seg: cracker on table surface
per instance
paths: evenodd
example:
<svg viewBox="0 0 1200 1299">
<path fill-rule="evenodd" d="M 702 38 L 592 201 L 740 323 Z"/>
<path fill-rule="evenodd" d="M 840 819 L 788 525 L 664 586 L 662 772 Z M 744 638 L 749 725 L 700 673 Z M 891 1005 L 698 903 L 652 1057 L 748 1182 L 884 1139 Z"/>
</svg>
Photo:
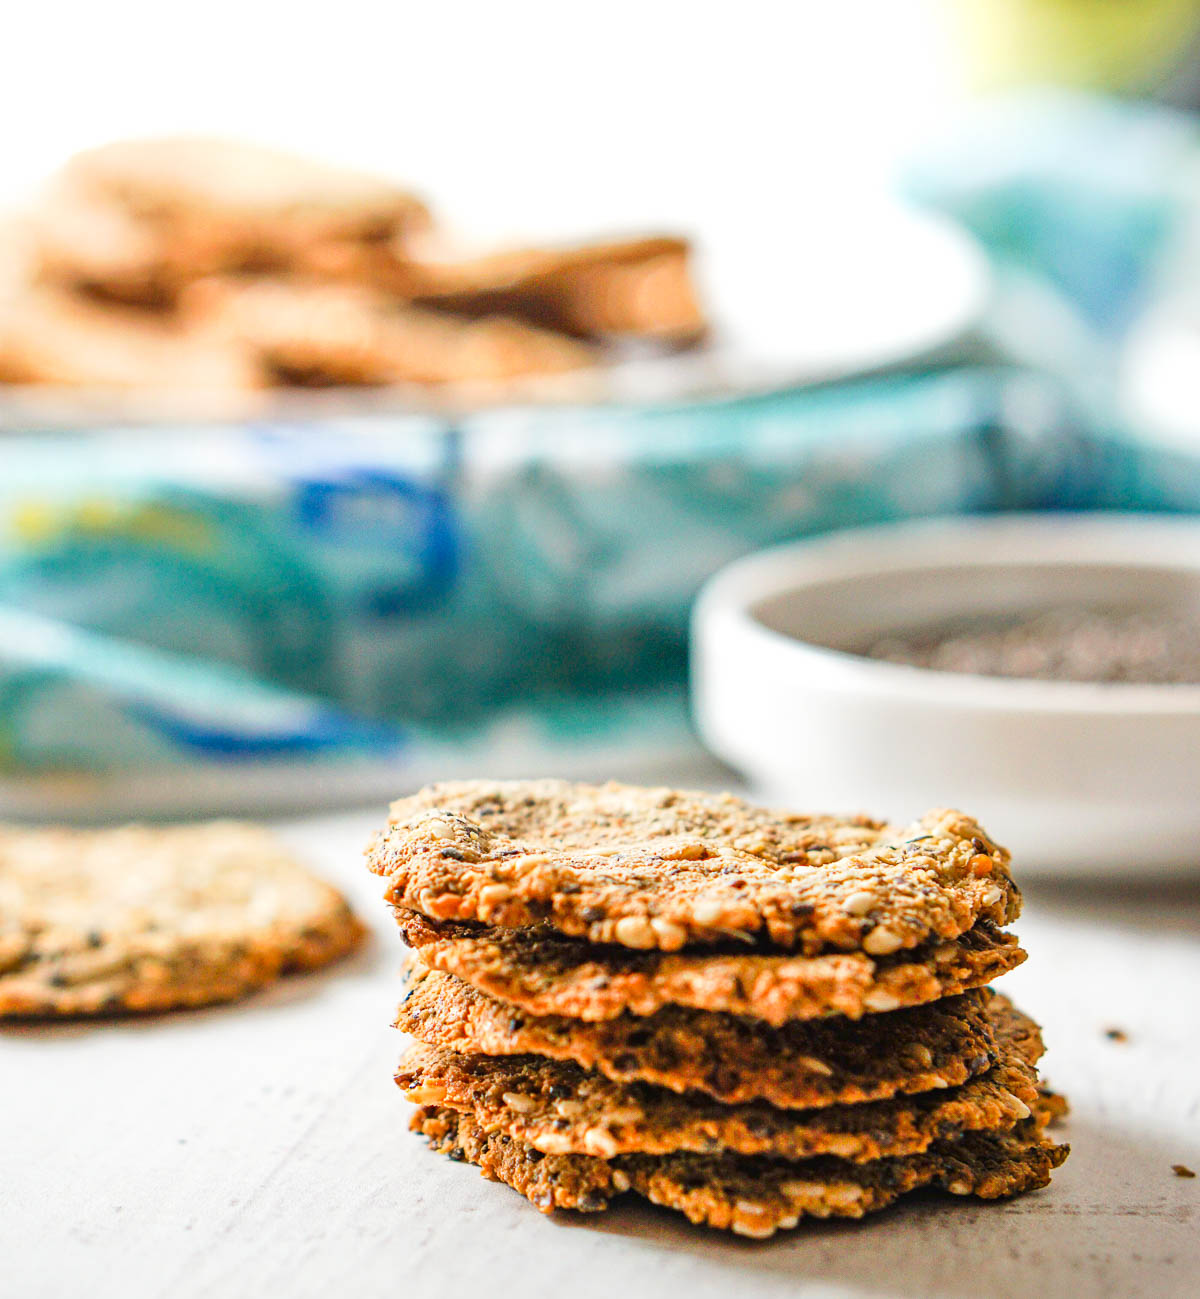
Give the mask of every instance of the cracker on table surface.
<svg viewBox="0 0 1200 1299">
<path fill-rule="evenodd" d="M 397 1026 L 426 1044 L 487 1055 L 539 1055 L 572 1062 L 619 1082 L 649 1082 L 679 1092 L 699 1089 L 727 1103 L 761 1100 L 792 1109 L 872 1100 L 960 1085 L 994 1065 L 999 1053 L 987 1007 L 991 994 L 985 990 L 857 1021 L 830 1019 L 792 1022 L 780 1028 L 721 1013 L 669 1007 L 647 1017 L 626 1016 L 601 1022 L 585 1022 L 554 1016 L 536 1017 L 482 993 L 449 974 L 419 969 L 411 974 L 408 994 L 398 1010 Z"/>
<path fill-rule="evenodd" d="M 1003 925 L 1019 914 L 1020 895 L 1008 872 L 1008 853 L 990 840 L 974 820 L 956 811 L 933 811 L 905 829 L 865 817 L 810 816 L 759 808 L 729 795 L 619 785 L 585 785 L 556 780 L 476 781 L 436 784 L 393 804 L 388 825 L 367 847 L 368 867 L 387 879 L 386 900 L 436 920 L 476 921 L 504 927 L 546 925 L 592 942 L 673 951 L 688 944 L 762 940 L 811 955 L 830 948 L 882 956 L 938 938 L 954 939 L 983 919 Z"/>
<path fill-rule="evenodd" d="M 425 204 L 405 189 L 379 177 L 244 141 L 197 136 L 126 139 L 80 152 L 66 164 L 63 179 L 84 194 L 113 203 L 165 229 L 206 226 L 219 235 L 237 229 L 246 234 L 275 235 L 286 240 L 290 232 L 302 231 L 309 238 L 382 239 L 408 228 L 421 228 L 429 221 Z"/>
<path fill-rule="evenodd" d="M 260 371 L 248 351 L 236 342 L 133 308 L 102 304 L 47 285 L 27 285 L 0 300 L 0 383 L 52 384 L 85 389 L 221 395 L 251 391 L 262 386 Z"/>
<path fill-rule="evenodd" d="M 730 1154 L 623 1155 L 609 1160 L 582 1155 L 546 1155 L 504 1133 L 487 1133 L 472 1117 L 432 1105 L 417 1110 L 409 1126 L 426 1137 L 433 1149 L 479 1166 L 484 1177 L 509 1184 L 544 1212 L 559 1208 L 589 1211 L 604 1210 L 613 1196 L 631 1190 L 657 1204 L 679 1210 L 695 1223 L 760 1238 L 797 1225 L 803 1217 L 860 1217 L 883 1208 L 905 1193 L 927 1186 L 986 1199 L 1012 1196 L 1045 1186 L 1070 1149 L 1046 1140 L 1036 1115 L 1005 1134 L 968 1133 L 956 1141 L 937 1143 L 921 1154 L 856 1164 L 828 1156 L 796 1161 Z"/>
<path fill-rule="evenodd" d="M 647 1015 L 672 1004 L 749 1016 L 777 1026 L 789 1020 L 839 1014 L 853 1018 L 927 1002 L 985 985 L 1022 963 L 1026 955 L 1015 938 L 982 920 L 955 940 L 940 940 L 880 958 L 861 952 L 832 952 L 813 956 L 749 950 L 741 943 L 726 951 L 699 950 L 671 953 L 589 945 L 545 927 L 506 930 L 469 924 L 431 921 L 417 912 L 400 908 L 395 911 L 401 934 L 426 965 L 453 974 L 485 992 L 537 1015 L 555 1014 L 597 1021 L 627 1013 Z"/>
<path fill-rule="evenodd" d="M 51 188 L 27 218 L 34 279 L 94 298 L 159 310 L 172 304 L 181 284 L 193 275 L 214 269 L 212 262 L 198 269 L 194 262 L 181 266 L 178 249 L 162 237 L 161 233 L 117 206 L 81 194 L 60 183 Z"/>
<path fill-rule="evenodd" d="M 208 280 L 189 287 L 180 304 L 186 317 L 216 332 L 255 356 L 266 375 L 294 384 L 310 386 L 473 383 L 490 384 L 532 376 L 564 374 L 596 363 L 592 351 L 580 343 L 515 320 L 499 318 L 471 321 L 393 303 L 383 294 L 363 286 L 324 284 L 298 279 Z"/>
<path fill-rule="evenodd" d="M 308 872 L 263 828 L 231 821 L 172 826 L 99 829 L 0 827 L 0 1015 L 78 1015 L 157 1010 L 231 1000 L 264 985 L 284 972 L 317 968 L 353 949 L 365 932 L 340 893 Z"/>
<path fill-rule="evenodd" d="M 70 160 L 29 216 L 40 277 L 102 298 L 156 308 L 171 308 L 185 285 L 201 277 L 223 272 L 313 270 L 348 250 L 375 248 L 425 227 L 430 217 L 423 203 L 405 190 L 379 178 L 243 142 L 191 137 L 120 141 L 82 152 Z"/>
<path fill-rule="evenodd" d="M 395 293 L 471 317 L 497 314 L 521 317 L 539 325 L 585 338 L 632 336 L 676 343 L 695 342 L 707 329 L 690 271 L 690 246 L 685 238 L 658 236 L 580 245 L 572 248 L 511 250 L 460 262 L 398 261 L 391 278 Z"/>
<path fill-rule="evenodd" d="M 999 1054 L 995 1067 L 959 1087 L 855 1105 L 835 1105 L 812 1111 L 783 1110 L 760 1102 L 726 1106 L 695 1092 L 682 1096 L 652 1084 L 620 1084 L 572 1063 L 535 1056 L 473 1056 L 418 1044 L 409 1050 L 395 1078 L 409 1100 L 470 1114 L 486 1133 L 500 1131 L 546 1154 L 584 1154 L 609 1158 L 626 1153 L 718 1152 L 723 1149 L 795 1160 L 826 1154 L 857 1162 L 922 1152 L 933 1143 L 971 1130 L 1005 1131 L 1027 1117 L 1040 1102 L 1035 1065 L 1044 1048 L 1036 1024 L 997 995 L 987 1009 L 996 1031 Z"/>
</svg>

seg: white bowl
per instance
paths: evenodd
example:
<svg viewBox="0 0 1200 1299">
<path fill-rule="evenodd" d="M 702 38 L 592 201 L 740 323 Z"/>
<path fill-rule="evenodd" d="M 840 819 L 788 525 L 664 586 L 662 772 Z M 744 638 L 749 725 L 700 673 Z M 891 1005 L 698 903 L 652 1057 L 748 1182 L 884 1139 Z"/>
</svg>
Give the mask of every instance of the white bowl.
<svg viewBox="0 0 1200 1299">
<path fill-rule="evenodd" d="M 700 597 L 693 620 L 693 699 L 700 732 L 714 752 L 747 775 L 764 797 L 808 810 L 865 810 L 907 821 L 931 807 L 952 806 L 970 812 L 1012 850 L 1019 866 L 1056 874 L 1180 874 L 1200 868 L 1200 685 L 1099 684 L 989 677 L 928 670 L 864 658 L 848 651 L 882 634 L 965 616 L 1018 613 L 1060 604 L 1154 610 L 1182 602 L 1200 609 L 1200 519 L 1095 514 L 1018 516 L 924 522 L 863 530 L 773 549 L 734 564 L 713 578 Z"/>
</svg>

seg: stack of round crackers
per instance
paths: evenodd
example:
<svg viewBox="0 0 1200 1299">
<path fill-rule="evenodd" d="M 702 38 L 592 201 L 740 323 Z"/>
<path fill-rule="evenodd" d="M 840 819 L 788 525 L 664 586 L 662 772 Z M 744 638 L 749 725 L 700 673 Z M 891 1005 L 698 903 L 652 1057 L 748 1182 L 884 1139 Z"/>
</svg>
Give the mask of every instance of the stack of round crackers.
<svg viewBox="0 0 1200 1299">
<path fill-rule="evenodd" d="M 517 1189 L 541 1209 L 598 1210 L 630 1190 L 699 1222 L 759 1238 L 810 1216 L 861 1217 L 922 1186 L 991 1199 L 1042 1187 L 1068 1152 L 1042 1132 L 1065 1103 L 1039 1086 L 1036 1066 L 1043 1049 L 1038 1026 L 987 985 L 1026 958 L 1007 926 L 1020 910 L 1006 855 L 967 815 L 939 810 L 904 828 L 863 817 L 807 816 L 756 808 L 730 795 L 545 781 L 441 783 L 399 802 L 367 852 L 414 956 L 397 1025 L 416 1039 L 396 1078 L 417 1109 L 411 1124 L 438 1149 Z"/>
<path fill-rule="evenodd" d="M 707 329 L 684 237 L 661 235 L 470 254 L 456 247 L 420 198 L 386 179 L 240 141 L 187 136 L 117 141 L 70 158 L 32 209 L 0 231 L 0 383 L 57 385 L 100 390 L 231 394 L 283 387 L 463 387 L 486 398 L 527 382 L 565 382 L 620 357 L 631 342 L 668 352 L 699 344 Z"/>
</svg>

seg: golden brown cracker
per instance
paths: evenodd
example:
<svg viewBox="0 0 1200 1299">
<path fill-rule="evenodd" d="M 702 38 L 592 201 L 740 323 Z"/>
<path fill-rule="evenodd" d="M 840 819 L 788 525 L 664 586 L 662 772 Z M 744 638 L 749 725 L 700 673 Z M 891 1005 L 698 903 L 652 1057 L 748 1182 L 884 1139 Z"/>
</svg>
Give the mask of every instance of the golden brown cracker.
<svg viewBox="0 0 1200 1299">
<path fill-rule="evenodd" d="M 742 944 L 729 951 L 640 952 L 616 946 L 598 947 L 565 937 L 548 928 L 505 929 L 432 921 L 414 911 L 396 909 L 401 935 L 428 966 L 453 974 L 485 992 L 537 1015 L 553 1014 L 598 1021 L 626 1013 L 647 1015 L 672 1004 L 749 1016 L 777 1026 L 789 1020 L 839 1014 L 853 1018 L 927 1002 L 985 985 L 1022 963 L 1026 956 L 1014 937 L 983 921 L 956 939 L 937 941 L 886 957 L 872 957 L 861 951 L 813 956 L 747 950 Z"/>
<path fill-rule="evenodd" d="M 157 1010 L 231 1000 L 248 993 L 288 971 L 314 969 L 347 953 L 365 933 L 341 894 L 309 873 L 263 828 L 229 821 L 173 826 L 88 829 L 0 827 L 0 1016 L 81 1015 Z"/>
<path fill-rule="evenodd" d="M 262 279 L 200 283 L 187 291 L 182 308 L 193 319 L 209 322 L 216 330 L 249 351 L 275 380 L 301 385 L 488 384 L 568 372 L 591 364 L 594 356 L 580 344 L 514 320 L 494 319 L 472 322 L 408 307 L 397 307 L 384 296 L 364 288 L 289 280 Z"/>
<path fill-rule="evenodd" d="M 760 808 L 728 795 L 620 785 L 586 785 L 557 780 L 475 781 L 436 784 L 393 804 L 388 825 L 368 846 L 367 866 L 387 879 L 386 900 L 436 920 L 477 921 L 503 927 L 545 925 L 591 942 L 672 951 L 689 944 L 763 941 L 810 955 L 833 948 L 883 956 L 939 938 L 955 939 L 982 919 L 1001 926 L 1019 914 L 1020 896 L 1008 873 L 1008 853 L 990 840 L 977 822 L 957 811 L 936 811 L 903 828 L 866 817 L 811 816 Z"/>
<path fill-rule="evenodd" d="M 571 1209 L 588 1212 L 605 1209 L 612 1197 L 631 1190 L 657 1204 L 678 1210 L 694 1223 L 759 1238 L 796 1226 L 802 1218 L 860 1217 L 888 1206 L 899 1196 L 926 1186 L 985 1199 L 1013 1196 L 1045 1186 L 1070 1149 L 1044 1139 L 1034 1118 L 1005 1134 L 970 1133 L 953 1142 L 937 1143 L 921 1154 L 856 1164 L 830 1157 L 793 1161 L 729 1154 L 627 1155 L 608 1160 L 581 1155 L 545 1155 L 503 1133 L 487 1133 L 474 1119 L 453 1110 L 431 1106 L 418 1109 L 410 1126 L 428 1139 L 431 1147 L 455 1159 L 476 1164 L 487 1179 L 505 1182 L 542 1210 Z"/>
<path fill-rule="evenodd" d="M 554 1016 L 536 1017 L 487 996 L 449 974 L 419 970 L 411 978 L 408 994 L 398 1010 L 397 1026 L 426 1044 L 488 1055 L 539 1055 L 572 1062 L 619 1082 L 649 1082 L 677 1092 L 702 1091 L 730 1105 L 759 1099 L 787 1109 L 853 1103 L 959 1085 L 994 1065 L 999 1050 L 986 1007 L 990 994 L 976 991 L 923 1006 L 853 1021 L 837 1019 L 794 1021 L 779 1029 L 737 1016 L 670 1006 L 648 1017 L 627 1016 L 591 1023 Z"/>
<path fill-rule="evenodd" d="M 1035 1064 L 1043 1049 L 1037 1026 L 999 996 L 987 1008 L 996 1031 L 999 1057 L 992 1070 L 956 1088 L 854 1105 L 835 1105 L 813 1111 L 783 1110 L 761 1102 L 726 1106 L 694 1092 L 685 1096 L 644 1083 L 619 1084 L 570 1062 L 534 1056 L 472 1056 L 418 1044 L 406 1055 L 395 1078 L 411 1102 L 452 1108 L 472 1116 L 486 1132 L 502 1132 L 546 1154 L 584 1154 L 609 1158 L 628 1153 L 664 1154 L 679 1151 L 714 1153 L 724 1150 L 796 1160 L 827 1154 L 857 1162 L 917 1153 L 969 1130 L 1003 1131 L 1028 1118 L 1039 1097 Z"/>
</svg>

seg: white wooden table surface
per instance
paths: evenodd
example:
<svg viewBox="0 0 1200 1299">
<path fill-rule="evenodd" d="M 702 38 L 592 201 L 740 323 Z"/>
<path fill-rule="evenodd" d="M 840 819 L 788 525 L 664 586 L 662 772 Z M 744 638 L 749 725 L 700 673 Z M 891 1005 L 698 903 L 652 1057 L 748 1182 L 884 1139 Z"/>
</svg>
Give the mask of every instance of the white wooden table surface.
<svg viewBox="0 0 1200 1299">
<path fill-rule="evenodd" d="M 0 1028 L 0 1293 L 5 1299 L 239 1296 L 519 1296 L 767 1295 L 1070 1296 L 1200 1294 L 1200 1181 L 1176 1177 L 1172 1163 L 1200 1169 L 1200 882 L 1147 892 L 1027 885 L 1027 908 L 1018 927 L 1032 958 L 1003 984 L 1046 1027 L 1048 1079 L 1071 1095 L 1071 1157 L 1048 1190 L 1013 1202 L 987 1205 L 929 1194 L 861 1224 L 813 1224 L 763 1243 L 694 1230 L 669 1212 L 630 1202 L 595 1217 L 544 1218 L 516 1194 L 432 1153 L 405 1129 L 409 1108 L 390 1079 L 402 1042 L 390 1025 L 401 945 L 358 852 L 377 815 L 354 813 L 288 825 L 284 832 L 315 866 L 346 887 L 376 931 L 360 955 L 328 972 L 292 980 L 239 1006 L 120 1022 Z M 1125 1044 L 1107 1038 L 1110 1026 L 1127 1031 Z"/>
</svg>

